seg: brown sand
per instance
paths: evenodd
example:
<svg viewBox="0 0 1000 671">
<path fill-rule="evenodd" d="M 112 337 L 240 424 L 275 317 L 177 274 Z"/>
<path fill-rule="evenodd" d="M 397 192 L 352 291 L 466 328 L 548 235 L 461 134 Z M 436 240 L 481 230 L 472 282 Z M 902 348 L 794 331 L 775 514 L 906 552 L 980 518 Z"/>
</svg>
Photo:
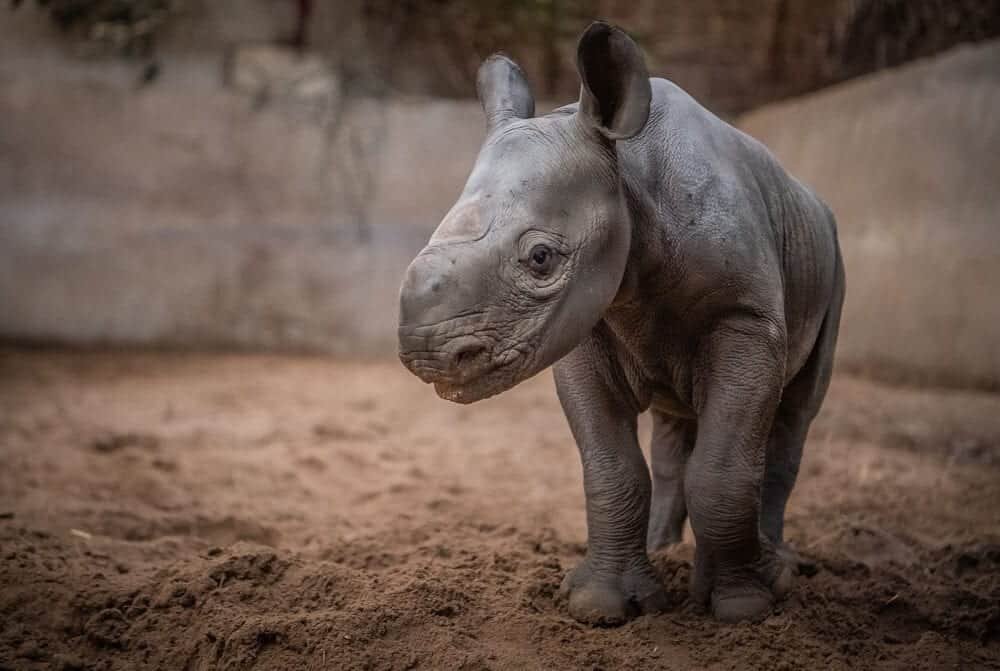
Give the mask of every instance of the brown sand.
<svg viewBox="0 0 1000 671">
<path fill-rule="evenodd" d="M 501 397 L 466 408 L 446 403 L 392 362 L 366 364 L 274 356 L 27 352 L 8 349 L 0 360 L 0 669 L 874 669 L 1000 669 L 1000 397 L 976 393 L 889 388 L 847 377 L 838 378 L 813 432 L 789 514 L 788 535 L 805 558 L 794 595 L 761 625 L 722 626 L 695 609 L 685 596 L 692 549 L 687 543 L 653 558 L 676 607 L 614 629 L 590 629 L 571 620 L 555 596 L 561 577 L 584 553 L 583 497 L 578 459 L 547 373 Z"/>
</svg>

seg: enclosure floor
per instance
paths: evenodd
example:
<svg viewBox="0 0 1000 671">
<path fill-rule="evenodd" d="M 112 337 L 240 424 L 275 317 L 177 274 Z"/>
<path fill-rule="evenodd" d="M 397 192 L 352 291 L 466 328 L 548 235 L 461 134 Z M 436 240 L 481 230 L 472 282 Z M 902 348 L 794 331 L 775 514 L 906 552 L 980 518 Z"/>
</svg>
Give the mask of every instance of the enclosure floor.
<svg viewBox="0 0 1000 671">
<path fill-rule="evenodd" d="M 1000 666 L 1000 396 L 964 392 L 894 388 L 846 377 L 835 378 L 826 406 L 814 426 L 788 516 L 787 535 L 804 557 L 795 591 L 763 624 L 723 626 L 700 612 L 686 597 L 693 546 L 688 542 L 653 557 L 674 606 L 669 612 L 603 630 L 570 620 L 556 594 L 562 577 L 586 550 L 580 464 L 547 373 L 502 396 L 466 408 L 447 403 L 393 362 L 359 363 L 307 357 L 1 351 L 0 361 L 0 669 L 248 669 L 974 669 Z"/>
</svg>

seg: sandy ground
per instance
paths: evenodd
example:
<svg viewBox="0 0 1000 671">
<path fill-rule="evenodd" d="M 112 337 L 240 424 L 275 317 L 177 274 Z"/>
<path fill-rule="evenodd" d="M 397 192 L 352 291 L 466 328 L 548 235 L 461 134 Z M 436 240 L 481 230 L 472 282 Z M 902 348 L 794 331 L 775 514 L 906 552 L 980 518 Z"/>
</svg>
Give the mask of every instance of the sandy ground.
<svg viewBox="0 0 1000 671">
<path fill-rule="evenodd" d="M 591 629 L 570 620 L 556 596 L 561 576 L 583 556 L 585 533 L 580 466 L 547 373 L 496 399 L 465 408 L 446 403 L 392 362 L 362 363 L 276 356 L 38 352 L 5 350 L 0 362 L 0 669 L 875 669 L 1000 669 L 1000 397 L 977 393 L 891 388 L 844 376 L 835 379 L 826 407 L 814 427 L 789 515 L 788 536 L 804 556 L 795 592 L 761 625 L 722 626 L 695 609 L 685 596 L 693 547 L 687 542 L 653 558 L 676 608 L 614 629 Z"/>
</svg>

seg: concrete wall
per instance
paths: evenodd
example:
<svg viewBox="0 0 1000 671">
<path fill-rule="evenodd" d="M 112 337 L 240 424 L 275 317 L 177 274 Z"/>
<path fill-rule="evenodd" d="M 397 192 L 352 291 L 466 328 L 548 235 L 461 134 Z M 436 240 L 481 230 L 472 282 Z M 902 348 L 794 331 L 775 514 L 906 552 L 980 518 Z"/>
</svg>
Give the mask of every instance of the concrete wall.
<svg viewBox="0 0 1000 671">
<path fill-rule="evenodd" d="M 73 343 L 123 343 L 177 346 L 254 346 L 321 349 L 348 353 L 390 351 L 395 344 L 396 293 L 402 271 L 456 197 L 481 143 L 483 120 L 476 102 L 397 101 L 387 106 L 371 100 L 261 98 L 226 87 L 223 50 L 187 51 L 165 57 L 162 76 L 152 85 L 139 87 L 136 66 L 116 61 L 86 61 L 64 52 L 45 25 L 26 14 L 4 14 L 0 27 L 0 283 L 0 334 L 12 338 Z"/>
<path fill-rule="evenodd" d="M 1000 40 L 973 47 L 963 47 L 937 58 L 835 87 L 818 94 L 762 109 L 742 118 L 742 127 L 769 145 L 789 171 L 814 187 L 832 207 L 838 218 L 848 277 L 848 293 L 838 354 L 843 366 L 899 378 L 1000 388 L 1000 141 Z"/>
<path fill-rule="evenodd" d="M 213 347 L 235 346 L 325 350 L 347 354 L 393 352 L 397 293 L 401 272 L 459 193 L 482 137 L 482 119 L 477 103 L 395 99 L 391 104 L 344 98 L 335 85 L 310 98 L 240 92 L 227 85 L 223 48 L 166 50 L 162 76 L 150 85 L 139 85 L 137 66 L 117 61 L 87 61 L 65 52 L 46 25 L 25 12 L 0 18 L 0 337 L 62 343 Z M 743 119 L 743 126 L 770 145 L 792 172 L 815 186 L 838 214 L 850 280 L 840 351 L 843 365 L 895 377 L 1000 387 L 1000 231 L 996 211 L 1000 181 L 1000 43 L 991 43 L 834 88 L 824 93 L 758 111 Z M 233 44 L 260 36 L 253 24 L 230 40 Z"/>
</svg>

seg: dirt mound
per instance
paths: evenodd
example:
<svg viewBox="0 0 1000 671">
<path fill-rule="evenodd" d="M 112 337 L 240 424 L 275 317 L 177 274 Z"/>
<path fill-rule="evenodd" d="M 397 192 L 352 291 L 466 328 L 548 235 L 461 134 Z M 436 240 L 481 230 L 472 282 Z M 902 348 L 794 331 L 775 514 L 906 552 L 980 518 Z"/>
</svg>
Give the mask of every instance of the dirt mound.
<svg viewBox="0 0 1000 671">
<path fill-rule="evenodd" d="M 888 388 L 841 376 L 813 432 L 789 514 L 788 534 L 801 555 L 797 588 L 763 624 L 726 626 L 713 621 L 687 600 L 693 546 L 686 542 L 653 558 L 675 607 L 615 629 L 593 629 L 569 619 L 558 597 L 559 582 L 586 550 L 578 460 L 547 375 L 473 408 L 445 404 L 394 364 L 351 364 L 319 359 L 252 356 L 130 355 L 5 352 L 0 355 L 0 438 L 6 467 L 0 472 L 0 669 L 605 669 L 992 668 L 1000 663 L 1000 398 L 986 394 Z"/>
</svg>

